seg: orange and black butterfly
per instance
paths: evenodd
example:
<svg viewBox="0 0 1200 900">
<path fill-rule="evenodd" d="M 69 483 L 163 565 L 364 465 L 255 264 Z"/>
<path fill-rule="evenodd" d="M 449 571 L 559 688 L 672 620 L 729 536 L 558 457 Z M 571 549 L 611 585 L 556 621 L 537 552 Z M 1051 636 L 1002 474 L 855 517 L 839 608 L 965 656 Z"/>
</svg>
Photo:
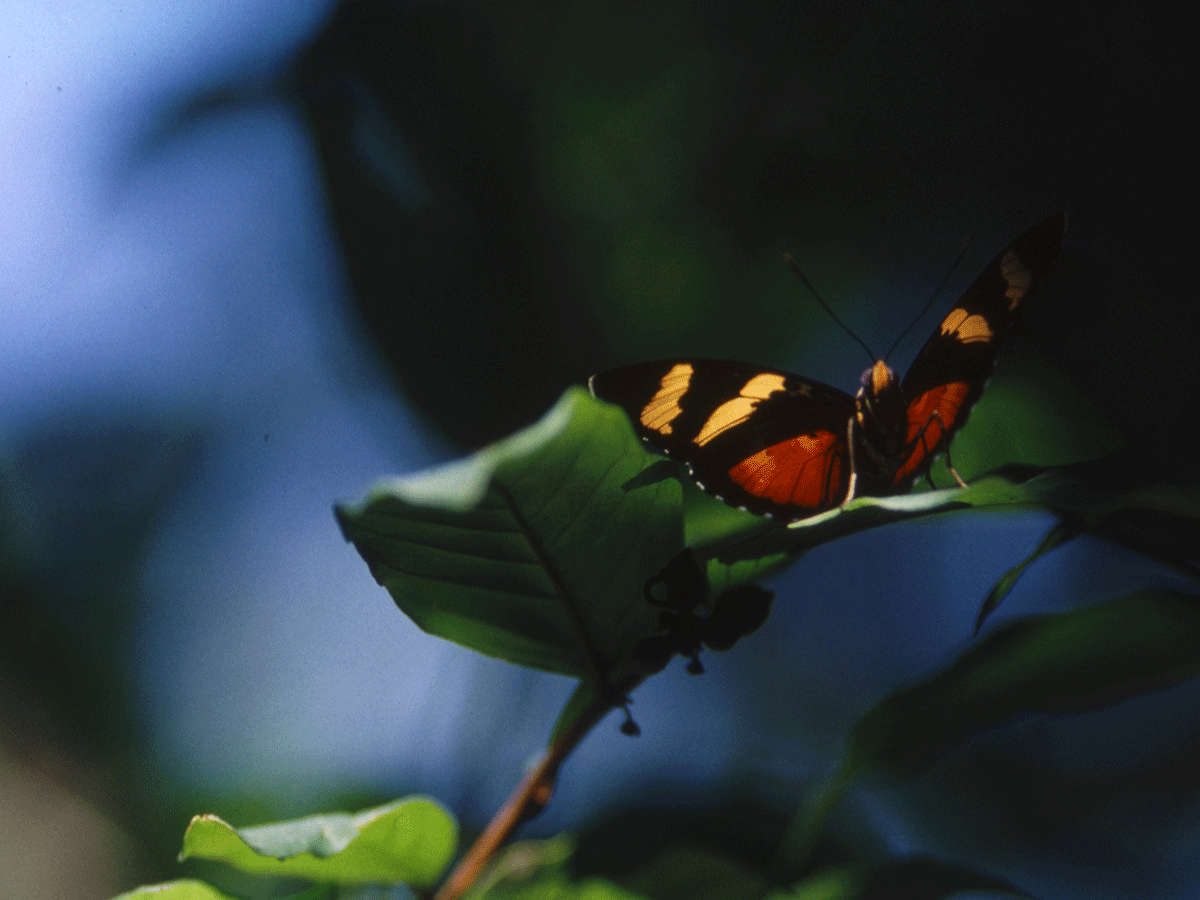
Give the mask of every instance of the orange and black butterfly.
<svg viewBox="0 0 1200 900">
<path fill-rule="evenodd" d="M 654 447 L 685 464 L 700 487 L 734 506 L 791 521 L 844 504 L 857 496 L 886 496 L 905 492 L 924 474 L 962 426 L 993 369 L 997 351 L 1023 303 L 1053 263 L 1061 247 L 1066 217 L 1060 214 L 1036 225 L 1003 250 L 985 269 L 948 313 L 918 354 L 901 382 L 883 359 L 864 372 L 855 397 L 830 386 L 789 373 L 740 362 L 700 359 L 661 360 L 626 366 L 595 375 L 589 380 L 593 396 L 623 407 L 639 435 Z"/>
</svg>

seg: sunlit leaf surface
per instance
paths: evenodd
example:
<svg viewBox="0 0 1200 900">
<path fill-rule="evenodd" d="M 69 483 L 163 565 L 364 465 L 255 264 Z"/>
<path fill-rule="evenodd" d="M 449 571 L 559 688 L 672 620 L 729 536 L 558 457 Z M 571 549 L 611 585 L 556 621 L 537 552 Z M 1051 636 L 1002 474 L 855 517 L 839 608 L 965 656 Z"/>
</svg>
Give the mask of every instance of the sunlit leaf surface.
<svg viewBox="0 0 1200 900">
<path fill-rule="evenodd" d="M 677 480 L 654 475 L 659 459 L 644 452 L 621 411 L 593 401 L 582 388 L 572 388 L 539 423 L 454 465 L 379 484 L 363 503 L 338 507 L 340 525 L 403 611 L 426 631 L 521 665 L 583 677 L 626 655 L 635 642 L 655 627 L 656 611 L 643 601 L 643 585 L 682 545 L 681 489 Z"/>
<path fill-rule="evenodd" d="M 446 811 L 433 801 L 419 798 L 400 800 L 356 814 L 329 814 L 239 829 L 212 815 L 195 816 L 186 832 L 179 859 L 198 858 L 221 861 L 249 874 L 299 877 L 314 881 L 348 884 L 375 882 L 429 886 L 440 876 L 456 850 L 458 827 Z"/>
</svg>

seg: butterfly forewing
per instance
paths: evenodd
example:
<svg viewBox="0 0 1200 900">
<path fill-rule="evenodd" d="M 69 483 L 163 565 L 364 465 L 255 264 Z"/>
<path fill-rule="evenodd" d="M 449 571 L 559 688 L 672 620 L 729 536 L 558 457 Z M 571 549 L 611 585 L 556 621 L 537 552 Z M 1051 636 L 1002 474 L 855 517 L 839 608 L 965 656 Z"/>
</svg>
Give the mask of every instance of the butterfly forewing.
<svg viewBox="0 0 1200 900">
<path fill-rule="evenodd" d="M 896 484 L 908 482 L 927 471 L 934 454 L 942 450 L 963 423 L 994 368 L 996 353 L 1024 301 L 1050 267 L 1060 250 L 1065 228 L 1065 217 L 1059 214 L 1040 223 L 1022 235 L 992 261 L 948 313 L 919 352 L 901 383 L 907 403 L 907 439 L 914 449 L 896 473 Z"/>
<path fill-rule="evenodd" d="M 593 395 L 624 407 L 640 436 L 659 449 L 686 463 L 699 486 L 732 504 L 756 512 L 796 519 L 839 504 L 848 488 L 847 424 L 855 406 L 851 397 L 835 388 L 780 371 L 736 362 L 699 359 L 682 359 L 641 363 L 604 372 L 591 378 Z"/>
</svg>

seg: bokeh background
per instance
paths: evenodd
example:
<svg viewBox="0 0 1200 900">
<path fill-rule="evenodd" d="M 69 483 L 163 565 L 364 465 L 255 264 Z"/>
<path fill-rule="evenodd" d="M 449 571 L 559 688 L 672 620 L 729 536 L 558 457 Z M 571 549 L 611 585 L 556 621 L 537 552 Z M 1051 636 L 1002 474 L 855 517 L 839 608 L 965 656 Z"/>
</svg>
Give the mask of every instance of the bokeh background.
<svg viewBox="0 0 1200 900">
<path fill-rule="evenodd" d="M 360 495 L 375 478 L 450 459 L 535 420 L 569 384 L 610 365 L 676 353 L 758 360 L 853 390 L 866 359 L 804 294 L 780 260 L 789 251 L 866 343 L 882 353 L 922 307 L 970 232 L 976 236 L 947 293 L 960 290 L 1002 245 L 1048 213 L 1069 211 L 1068 244 L 973 418 L 955 462 L 969 476 L 1001 461 L 1064 462 L 1136 443 L 1194 465 L 1190 435 L 1200 412 L 1191 44 L 1184 23 L 1117 3 L 1062 10 L 1031 3 L 661 3 L 299 2 L 5 2 L 0 5 L 0 539 L 0 896 L 98 898 L 179 873 L 172 860 L 190 814 L 212 810 L 240 825 L 420 791 L 439 797 L 472 829 L 486 821 L 541 744 L 571 683 L 473 655 L 423 635 L 398 613 L 336 529 L 330 504 Z M 1032 515 L 953 517 L 860 535 L 812 553 L 779 579 L 772 621 L 696 679 L 676 665 L 636 693 L 637 741 L 603 724 L 565 767 L 559 792 L 532 834 L 579 828 L 652 805 L 699 808 L 722 799 L 772 798 L 784 814 L 811 778 L 828 771 L 854 718 L 890 690 L 917 679 L 966 648 L 978 603 L 998 576 L 1033 548 L 1049 519 Z M 896 852 L 921 849 L 973 863 L 1045 897 L 1197 896 L 1199 689 L 1185 685 L 1086 716 L 1029 718 L 979 737 L 911 786 L 861 790 L 834 825 L 861 846 Z M 1073 607 L 1174 578 L 1128 553 L 1082 540 L 1035 566 L 995 618 Z M 920 324 L 892 358 L 902 369 L 936 319 Z"/>
</svg>

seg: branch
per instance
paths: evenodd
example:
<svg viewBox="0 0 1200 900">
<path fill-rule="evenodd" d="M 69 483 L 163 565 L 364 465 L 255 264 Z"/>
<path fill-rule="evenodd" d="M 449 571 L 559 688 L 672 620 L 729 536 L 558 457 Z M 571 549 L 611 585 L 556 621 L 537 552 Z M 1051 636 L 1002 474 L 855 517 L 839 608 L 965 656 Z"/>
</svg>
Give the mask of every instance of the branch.
<svg viewBox="0 0 1200 900">
<path fill-rule="evenodd" d="M 618 698 L 623 698 L 643 679 L 631 675 L 623 684 L 597 697 L 558 737 L 544 752 L 535 767 L 527 774 L 452 871 L 434 896 L 432 900 L 458 900 L 474 885 L 491 859 L 521 824 L 537 815 L 549 801 L 560 765 L 589 731 L 612 709 L 620 705 Z"/>
</svg>

